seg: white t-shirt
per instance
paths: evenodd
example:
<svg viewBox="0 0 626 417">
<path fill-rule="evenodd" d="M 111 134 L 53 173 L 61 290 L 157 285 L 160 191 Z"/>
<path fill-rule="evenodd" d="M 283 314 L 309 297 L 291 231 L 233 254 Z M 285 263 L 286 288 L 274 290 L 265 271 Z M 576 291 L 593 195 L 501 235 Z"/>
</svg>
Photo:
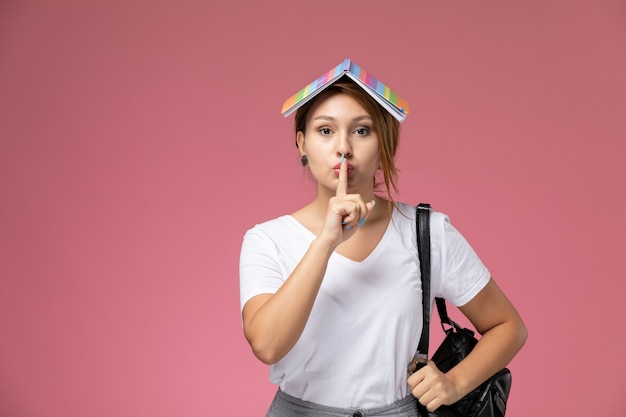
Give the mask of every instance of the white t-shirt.
<svg viewBox="0 0 626 417">
<path fill-rule="evenodd" d="M 407 365 L 415 354 L 422 327 L 421 285 L 416 242 L 415 207 L 398 202 L 384 236 L 369 256 L 359 263 L 334 252 L 329 260 L 327 271 L 302 335 L 288 354 L 270 368 L 270 380 L 291 396 L 328 406 L 346 408 L 374 408 L 390 404 L 409 395 L 407 383 Z M 255 226 L 245 234 L 240 257 L 240 300 L 242 308 L 249 299 L 259 294 L 276 292 L 304 256 L 315 236 L 291 216 L 287 215 Z M 487 284 L 490 274 L 468 243 L 442 213 L 431 212 L 431 297 L 442 297 L 457 306 L 466 304 Z"/>
</svg>

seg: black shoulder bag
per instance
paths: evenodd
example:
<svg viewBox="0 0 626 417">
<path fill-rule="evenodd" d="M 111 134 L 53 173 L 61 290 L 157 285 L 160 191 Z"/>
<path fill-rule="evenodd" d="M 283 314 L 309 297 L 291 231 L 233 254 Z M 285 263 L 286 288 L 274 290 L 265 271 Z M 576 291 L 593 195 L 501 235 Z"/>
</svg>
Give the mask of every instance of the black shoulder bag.
<svg viewBox="0 0 626 417">
<path fill-rule="evenodd" d="M 421 415 L 427 417 L 504 417 L 506 409 L 506 402 L 508 398 L 511 386 L 511 374 L 508 368 L 504 368 L 460 400 L 452 405 L 439 407 L 435 412 L 430 412 L 418 402 L 418 407 Z M 430 204 L 419 204 L 416 211 L 417 243 L 422 281 L 423 315 L 423 328 L 416 356 L 420 368 L 428 358 L 430 312 Z M 437 297 L 435 300 L 442 327 L 446 335 L 443 341 L 431 358 L 442 372 L 447 372 L 469 354 L 477 342 L 473 331 L 462 327 L 448 317 L 445 300 Z"/>
</svg>

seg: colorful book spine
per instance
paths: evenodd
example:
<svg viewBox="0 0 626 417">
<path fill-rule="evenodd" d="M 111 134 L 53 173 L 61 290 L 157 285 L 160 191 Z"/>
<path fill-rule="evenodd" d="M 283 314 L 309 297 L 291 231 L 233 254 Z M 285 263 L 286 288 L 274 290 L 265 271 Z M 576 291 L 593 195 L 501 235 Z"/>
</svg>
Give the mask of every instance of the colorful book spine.
<svg viewBox="0 0 626 417">
<path fill-rule="evenodd" d="M 401 98 L 392 90 L 358 65 L 349 59 L 345 59 L 343 62 L 322 75 L 289 98 L 285 101 L 281 112 L 286 116 L 301 106 L 315 95 L 322 91 L 329 85 L 345 75 L 351 78 L 380 103 L 385 108 L 401 120 L 409 113 L 409 105 L 407 101 Z"/>
</svg>

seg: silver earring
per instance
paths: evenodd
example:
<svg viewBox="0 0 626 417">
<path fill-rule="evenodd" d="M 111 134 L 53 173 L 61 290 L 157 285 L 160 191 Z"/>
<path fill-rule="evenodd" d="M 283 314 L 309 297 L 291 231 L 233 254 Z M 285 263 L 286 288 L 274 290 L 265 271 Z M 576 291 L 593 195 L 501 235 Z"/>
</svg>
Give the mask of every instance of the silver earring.
<svg viewBox="0 0 626 417">
<path fill-rule="evenodd" d="M 309 162 L 307 155 L 302 155 L 300 161 L 302 166 L 304 167 L 308 166 Z"/>
</svg>

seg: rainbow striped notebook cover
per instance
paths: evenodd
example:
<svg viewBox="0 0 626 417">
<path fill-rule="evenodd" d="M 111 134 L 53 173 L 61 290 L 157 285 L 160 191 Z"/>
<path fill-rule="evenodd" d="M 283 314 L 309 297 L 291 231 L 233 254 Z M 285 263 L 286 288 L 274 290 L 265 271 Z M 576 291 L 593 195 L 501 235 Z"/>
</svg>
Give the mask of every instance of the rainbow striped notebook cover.
<svg viewBox="0 0 626 417">
<path fill-rule="evenodd" d="M 284 118 L 288 116 L 340 78 L 343 76 L 347 76 L 361 87 L 400 122 L 404 121 L 410 111 L 408 102 L 400 97 L 392 90 L 349 59 L 345 59 L 344 61 L 326 73 L 321 76 L 285 101 L 283 105 L 282 112 Z"/>
</svg>

